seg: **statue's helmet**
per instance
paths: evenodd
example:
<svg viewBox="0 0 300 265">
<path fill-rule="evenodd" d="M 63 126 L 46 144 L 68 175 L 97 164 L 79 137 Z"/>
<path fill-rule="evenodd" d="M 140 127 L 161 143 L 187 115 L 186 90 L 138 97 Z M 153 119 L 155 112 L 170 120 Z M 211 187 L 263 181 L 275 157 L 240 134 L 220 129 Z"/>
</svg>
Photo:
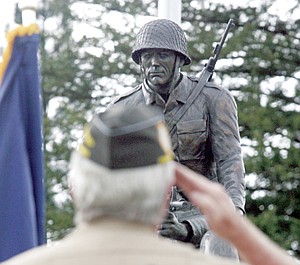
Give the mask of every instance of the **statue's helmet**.
<svg viewBox="0 0 300 265">
<path fill-rule="evenodd" d="M 191 59 L 188 54 L 187 41 L 184 33 L 182 29 L 179 25 L 172 21 L 167 19 L 156 19 L 145 24 L 139 31 L 137 35 L 132 54 L 132 58 L 135 63 L 139 64 L 140 56 L 141 52 L 146 49 L 165 49 L 173 51 L 180 55 L 184 60 L 184 65 L 187 65 L 191 63 Z"/>
</svg>

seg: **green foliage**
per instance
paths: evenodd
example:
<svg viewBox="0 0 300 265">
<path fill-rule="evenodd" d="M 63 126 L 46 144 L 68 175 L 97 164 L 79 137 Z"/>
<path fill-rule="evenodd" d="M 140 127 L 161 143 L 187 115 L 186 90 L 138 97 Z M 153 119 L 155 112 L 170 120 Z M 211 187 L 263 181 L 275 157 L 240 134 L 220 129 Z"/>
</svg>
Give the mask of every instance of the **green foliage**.
<svg viewBox="0 0 300 265">
<path fill-rule="evenodd" d="M 236 98 L 239 111 L 239 121 L 246 169 L 247 191 L 247 214 L 261 229 L 282 246 L 296 255 L 300 256 L 300 230 L 299 158 L 300 138 L 299 93 L 300 89 L 299 80 L 300 67 L 299 46 L 300 38 L 299 34 L 300 20 L 282 21 L 278 16 L 270 14 L 269 9 L 271 2 L 257 7 L 230 7 L 205 1 L 182 0 L 182 26 L 188 38 L 190 56 L 193 62 L 190 66 L 186 66 L 183 71 L 193 74 L 199 73 L 212 53 L 214 44 L 219 41 L 229 19 L 233 19 L 235 24 L 221 53 L 214 76 L 215 81 L 230 90 Z M 75 146 L 85 120 L 90 118 L 92 113 L 102 111 L 114 96 L 125 91 L 140 82 L 139 68 L 132 61 L 130 57 L 135 36 L 141 24 L 137 22 L 141 16 L 157 16 L 157 1 L 151 0 L 111 0 L 67 1 L 51 0 L 40 13 L 44 22 L 43 43 L 41 52 L 45 115 L 45 136 L 47 187 L 47 224 L 48 238 L 52 240 L 64 236 L 72 226 L 73 210 L 68 192 L 67 176 L 70 153 Z M 121 26 L 116 26 L 106 18 L 114 15 Z"/>
<path fill-rule="evenodd" d="M 263 211 L 260 215 L 256 217 L 250 216 L 249 219 L 256 223 L 264 233 L 272 238 L 276 243 L 280 245 L 284 248 L 288 250 L 292 248 L 297 248 L 298 243 L 300 239 L 300 219 L 292 218 L 287 215 L 280 215 L 275 207 L 270 204 L 268 209 Z"/>
</svg>

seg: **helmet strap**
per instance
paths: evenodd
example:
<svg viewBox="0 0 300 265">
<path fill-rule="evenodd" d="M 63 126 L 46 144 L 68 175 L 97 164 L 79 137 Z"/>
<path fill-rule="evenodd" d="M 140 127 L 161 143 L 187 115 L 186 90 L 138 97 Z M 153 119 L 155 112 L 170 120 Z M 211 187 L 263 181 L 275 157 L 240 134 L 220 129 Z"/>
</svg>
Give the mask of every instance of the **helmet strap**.
<svg viewBox="0 0 300 265">
<path fill-rule="evenodd" d="M 173 70 L 172 80 L 169 87 L 169 95 L 174 88 L 175 88 L 178 78 L 180 63 L 180 57 L 176 54 Z"/>
</svg>

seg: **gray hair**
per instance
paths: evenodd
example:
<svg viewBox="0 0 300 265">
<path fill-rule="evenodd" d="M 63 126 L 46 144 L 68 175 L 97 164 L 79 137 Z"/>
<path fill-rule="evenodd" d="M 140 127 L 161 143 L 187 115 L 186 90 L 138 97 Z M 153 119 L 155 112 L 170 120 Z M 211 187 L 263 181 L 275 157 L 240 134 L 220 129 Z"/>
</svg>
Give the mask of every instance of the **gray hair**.
<svg viewBox="0 0 300 265">
<path fill-rule="evenodd" d="M 151 224 L 157 224 L 161 222 L 163 217 L 163 205 L 165 202 L 168 188 L 170 188 L 174 177 L 174 165 L 172 161 L 164 164 L 158 164 L 145 167 L 114 170 L 111 170 L 83 157 L 74 151 L 71 158 L 69 179 L 72 186 L 76 210 L 75 223 L 88 222 L 103 217 L 110 217 L 136 221 Z"/>
</svg>

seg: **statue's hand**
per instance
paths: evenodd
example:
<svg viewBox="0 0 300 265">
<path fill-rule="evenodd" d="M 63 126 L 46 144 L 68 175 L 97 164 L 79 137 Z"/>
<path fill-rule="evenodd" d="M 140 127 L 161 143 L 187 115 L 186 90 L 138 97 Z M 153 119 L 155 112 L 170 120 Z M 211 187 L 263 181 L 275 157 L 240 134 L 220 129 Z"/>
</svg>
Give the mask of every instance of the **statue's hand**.
<svg viewBox="0 0 300 265">
<path fill-rule="evenodd" d="M 162 224 L 158 226 L 158 234 L 164 237 L 185 242 L 188 237 L 188 229 L 185 224 L 179 222 L 175 215 L 174 214 L 169 212 L 168 217 Z"/>
</svg>

